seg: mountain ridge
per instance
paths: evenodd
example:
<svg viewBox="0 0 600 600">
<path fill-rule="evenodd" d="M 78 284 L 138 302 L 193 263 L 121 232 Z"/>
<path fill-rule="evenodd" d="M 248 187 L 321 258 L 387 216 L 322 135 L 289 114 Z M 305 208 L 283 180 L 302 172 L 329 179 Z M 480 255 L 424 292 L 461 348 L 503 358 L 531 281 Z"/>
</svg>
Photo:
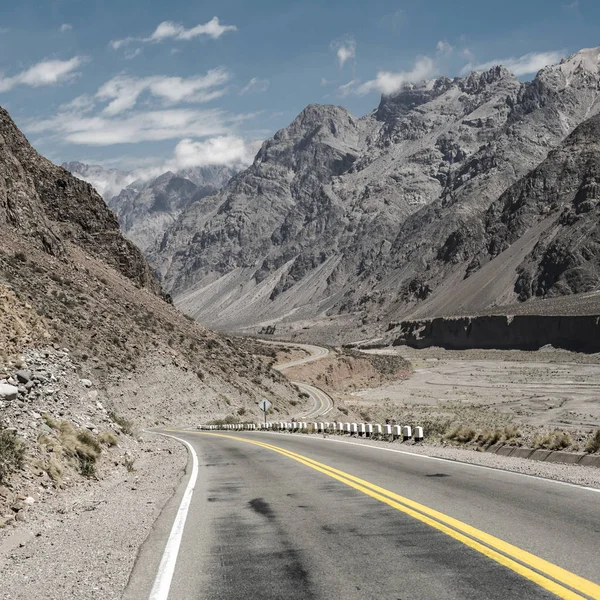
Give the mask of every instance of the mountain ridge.
<svg viewBox="0 0 600 600">
<path fill-rule="evenodd" d="M 293 122 L 264 143 L 252 166 L 241 172 L 215 196 L 191 203 L 148 256 L 180 307 L 195 318 L 219 328 L 246 330 L 272 322 L 296 330 L 350 317 L 358 333 L 361 325 L 401 318 L 432 305 L 432 298 L 471 276 L 491 259 L 483 251 L 489 235 L 486 222 L 489 207 L 527 173 L 538 166 L 579 124 L 598 113 L 599 49 L 587 49 L 540 71 L 531 82 L 522 82 L 502 66 L 456 78 L 445 77 L 405 87 L 397 93 L 383 96 L 376 110 L 358 119 L 342 107 L 309 105 Z M 512 289 L 518 276 L 511 262 L 503 284 L 494 290 L 508 303 L 518 300 Z M 482 294 L 480 304 L 493 306 L 497 299 Z"/>
</svg>

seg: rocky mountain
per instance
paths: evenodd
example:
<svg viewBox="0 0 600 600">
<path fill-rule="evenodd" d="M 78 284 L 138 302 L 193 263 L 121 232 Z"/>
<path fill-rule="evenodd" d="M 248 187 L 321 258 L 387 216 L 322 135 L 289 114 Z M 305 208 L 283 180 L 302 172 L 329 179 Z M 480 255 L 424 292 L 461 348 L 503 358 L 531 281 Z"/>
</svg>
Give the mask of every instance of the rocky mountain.
<svg viewBox="0 0 600 600">
<path fill-rule="evenodd" d="M 117 216 L 122 230 L 129 239 L 145 252 L 161 241 L 165 231 L 174 222 L 184 209 L 193 202 L 214 194 L 230 180 L 235 171 L 228 166 L 212 166 L 187 169 L 176 174 L 169 171 L 147 182 L 137 181 L 127 186 L 117 195 L 108 200 L 108 205 Z"/>
<path fill-rule="evenodd" d="M 90 183 L 103 198 L 107 201 L 136 179 L 136 176 L 130 172 L 112 168 L 108 169 L 99 165 L 92 165 L 76 161 L 64 162 L 61 166 L 78 178 Z"/>
<path fill-rule="evenodd" d="M 181 307 L 196 318 L 218 327 L 237 329 L 278 321 L 294 327 L 323 326 L 330 319 L 363 323 L 421 313 L 441 314 L 457 306 L 453 291 L 475 281 L 461 297 L 462 307 L 469 310 L 517 300 L 544 288 L 522 292 L 515 284 L 519 277 L 527 288 L 526 275 L 515 270 L 537 244 L 537 233 L 505 236 L 490 248 L 496 217 L 508 219 L 496 202 L 507 202 L 503 194 L 540 164 L 580 124 L 600 112 L 599 49 L 589 49 L 540 71 L 532 82 L 521 82 L 501 66 L 461 78 L 439 78 L 383 97 L 376 111 L 358 120 L 341 107 L 309 105 L 289 126 L 264 143 L 252 166 L 235 176 L 219 194 L 193 202 L 169 229 L 151 260 Z M 554 286 L 552 293 L 575 291 L 580 287 Z M 501 277 L 490 275 L 502 264 Z M 506 259 L 517 252 L 521 260 Z"/>
</svg>

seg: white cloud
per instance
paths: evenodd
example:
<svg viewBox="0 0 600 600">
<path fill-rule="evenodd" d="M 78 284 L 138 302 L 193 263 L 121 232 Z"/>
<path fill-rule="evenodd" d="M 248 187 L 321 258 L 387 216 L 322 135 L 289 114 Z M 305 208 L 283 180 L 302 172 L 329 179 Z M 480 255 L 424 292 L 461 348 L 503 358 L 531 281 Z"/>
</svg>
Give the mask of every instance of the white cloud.
<svg viewBox="0 0 600 600">
<path fill-rule="evenodd" d="M 267 91 L 270 85 L 269 79 L 262 79 L 254 77 L 250 79 L 247 85 L 242 88 L 238 94 L 243 95 L 250 93 L 262 93 Z"/>
<path fill-rule="evenodd" d="M 181 41 L 185 41 L 204 36 L 214 39 L 218 38 L 228 31 L 237 31 L 237 27 L 233 25 L 222 25 L 219 20 L 216 16 L 209 21 L 203 24 L 199 24 L 187 30 L 183 25 L 170 21 L 161 22 L 150 36 L 141 38 L 131 37 L 111 41 L 110 46 L 116 50 L 133 42 L 150 43 L 156 43 L 171 39 Z"/>
<path fill-rule="evenodd" d="M 107 115 L 112 116 L 134 107 L 142 93 L 147 92 L 151 95 L 160 99 L 166 104 L 175 104 L 183 102 L 207 102 L 223 95 L 227 91 L 222 87 L 230 78 L 230 74 L 223 68 L 209 70 L 206 75 L 186 78 L 163 76 L 151 76 L 143 78 L 139 78 L 122 75 L 117 76 L 102 85 L 96 94 L 96 98 L 103 101 L 110 101 L 103 111 Z"/>
<path fill-rule="evenodd" d="M 338 60 L 341 69 L 347 61 L 351 59 L 355 58 L 356 50 L 356 43 L 354 39 L 349 37 L 342 40 L 336 40 L 332 41 L 330 45 L 331 49 L 335 50 Z"/>
<path fill-rule="evenodd" d="M 76 173 L 77 176 L 91 183 L 98 192 L 107 199 L 119 194 L 121 190 L 133 182 L 150 180 L 168 171 L 176 173 L 191 168 L 212 165 L 220 165 L 243 168 L 251 164 L 262 143 L 262 140 L 247 140 L 235 135 L 229 134 L 205 139 L 201 141 L 185 138 L 178 142 L 169 158 L 149 157 L 116 156 L 108 160 L 86 159 L 78 159 L 81 163 L 102 166 L 102 170 L 93 168 L 84 173 Z"/>
<path fill-rule="evenodd" d="M 454 47 L 450 44 L 443 40 L 439 40 L 436 46 L 437 53 L 442 56 L 448 56 L 452 54 L 454 50 Z"/>
<path fill-rule="evenodd" d="M 418 82 L 429 79 L 435 75 L 436 69 L 434 61 L 428 57 L 418 57 L 411 71 L 406 71 L 396 72 L 382 71 L 378 72 L 376 78 L 361 84 L 358 80 L 353 80 L 338 88 L 342 95 L 347 95 L 351 94 L 364 95 L 370 92 L 375 91 L 385 94 L 391 94 L 401 89 L 404 85 Z"/>
<path fill-rule="evenodd" d="M 84 57 L 77 56 L 65 61 L 57 60 L 49 60 L 43 61 L 12 77 L 0 77 L 0 92 L 6 92 L 18 85 L 26 85 L 32 87 L 37 87 L 57 84 L 69 81 L 76 77 L 79 73 L 76 71 L 85 61 Z"/>
<path fill-rule="evenodd" d="M 356 79 L 353 79 L 345 84 L 338 86 L 338 90 L 343 97 L 353 94 L 357 94 L 357 88 L 360 84 L 360 80 Z"/>
<path fill-rule="evenodd" d="M 74 98 L 74 99 L 67 103 L 60 105 L 59 110 L 62 112 L 71 112 L 79 114 L 84 114 L 90 111 L 95 107 L 95 103 L 94 98 L 86 94 L 84 94 Z"/>
<path fill-rule="evenodd" d="M 139 48 L 133 49 L 129 49 L 125 51 L 124 57 L 129 60 L 134 58 L 141 54 L 142 50 L 142 49 L 138 47 Z"/>
<path fill-rule="evenodd" d="M 183 25 L 168 21 L 161 23 L 147 41 L 162 41 L 168 38 L 173 38 L 179 40 L 189 40 L 203 35 L 216 39 L 228 31 L 237 31 L 237 27 L 230 25 L 222 25 L 216 16 L 208 22 L 204 24 L 200 24 L 187 30 Z"/>
<path fill-rule="evenodd" d="M 562 51 L 549 51 L 547 52 L 535 52 L 529 53 L 517 58 L 496 59 L 478 64 L 469 63 L 462 68 L 461 73 L 464 74 L 473 71 L 486 71 L 498 65 L 503 65 L 516 76 L 519 76 L 536 73 L 546 66 L 558 63 L 567 54 Z"/>
<path fill-rule="evenodd" d="M 197 141 L 187 138 L 180 141 L 175 148 L 173 158 L 166 162 L 163 169 L 176 171 L 192 167 L 204 166 L 212 164 L 235 166 L 247 165 L 251 163 L 258 149 L 257 142 L 249 142 L 240 137 L 232 135 L 225 135 L 207 139 L 202 141 Z"/>
<path fill-rule="evenodd" d="M 25 131 L 32 133 L 47 133 L 63 141 L 82 145 L 103 146 L 151 141 L 161 141 L 180 138 L 216 136 L 229 133 L 233 120 L 217 109 L 209 110 L 173 109 L 145 111 L 126 116 L 117 116 L 113 118 L 106 116 L 86 116 L 80 113 L 64 111 L 49 119 L 35 120 L 26 124 Z"/>
<path fill-rule="evenodd" d="M 72 30 L 72 25 L 71 25 L 67 23 L 63 23 L 60 27 L 60 32 L 64 33 L 68 31 Z"/>
</svg>

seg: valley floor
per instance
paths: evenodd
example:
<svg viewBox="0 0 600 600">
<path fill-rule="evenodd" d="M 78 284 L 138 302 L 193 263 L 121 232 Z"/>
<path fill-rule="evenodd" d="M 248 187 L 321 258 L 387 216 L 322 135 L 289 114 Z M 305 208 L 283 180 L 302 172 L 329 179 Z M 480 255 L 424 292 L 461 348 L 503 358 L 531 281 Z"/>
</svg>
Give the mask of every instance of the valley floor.
<svg viewBox="0 0 600 600">
<path fill-rule="evenodd" d="M 415 425 L 420 424 L 429 429 L 429 443 L 451 443 L 442 437 L 458 425 L 479 435 L 509 427 L 518 432 L 512 443 L 524 446 L 552 446 L 551 436 L 560 431 L 568 431 L 564 448 L 574 451 L 583 451 L 592 432 L 600 427 L 600 356 L 548 349 L 535 352 L 480 350 L 454 351 L 437 348 L 417 350 L 405 346 L 367 351 L 372 354 L 401 356 L 412 363 L 413 372 L 410 377 L 376 386 L 365 386 L 339 396 L 352 412 L 374 422 L 382 422 L 389 418 Z"/>
</svg>

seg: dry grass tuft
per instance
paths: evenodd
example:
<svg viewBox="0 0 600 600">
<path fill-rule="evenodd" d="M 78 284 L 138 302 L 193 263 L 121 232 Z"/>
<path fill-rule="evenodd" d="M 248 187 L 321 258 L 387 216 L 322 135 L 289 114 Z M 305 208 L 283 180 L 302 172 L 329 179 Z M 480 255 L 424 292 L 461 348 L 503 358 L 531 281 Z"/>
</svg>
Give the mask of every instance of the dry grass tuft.
<svg viewBox="0 0 600 600">
<path fill-rule="evenodd" d="M 561 450 L 570 447 L 573 443 L 573 439 L 570 433 L 566 431 L 555 430 L 542 433 L 535 434 L 533 441 L 533 447 L 536 449 Z"/>
<path fill-rule="evenodd" d="M 590 439 L 587 442 L 585 449 L 586 452 L 591 453 L 596 453 L 600 451 L 600 429 L 597 429 Z"/>
<path fill-rule="evenodd" d="M 473 440 L 477 436 L 477 432 L 471 427 L 463 425 L 458 425 L 451 428 L 445 435 L 445 439 L 453 441 L 460 443 L 467 443 Z"/>
<path fill-rule="evenodd" d="M 115 423 L 120 426 L 123 433 L 129 435 L 133 435 L 133 422 L 129 420 L 124 417 L 113 412 L 109 412 L 109 416 L 113 421 Z"/>
<path fill-rule="evenodd" d="M 25 455 L 25 449 L 23 444 L 17 437 L 13 431 L 6 431 L 0 427 L 0 484 L 5 483 L 9 476 L 23 468 Z"/>
<path fill-rule="evenodd" d="M 59 422 L 59 437 L 64 453 L 69 457 L 77 460 L 80 472 L 84 475 L 90 477 L 95 475 L 95 468 L 96 462 L 102 451 L 100 444 L 90 432 L 84 429 L 76 430 L 70 422 L 66 421 Z"/>
<path fill-rule="evenodd" d="M 114 447 L 118 445 L 118 440 L 116 436 L 112 433 L 107 431 L 100 434 L 98 438 L 99 442 L 109 447 Z"/>
</svg>

